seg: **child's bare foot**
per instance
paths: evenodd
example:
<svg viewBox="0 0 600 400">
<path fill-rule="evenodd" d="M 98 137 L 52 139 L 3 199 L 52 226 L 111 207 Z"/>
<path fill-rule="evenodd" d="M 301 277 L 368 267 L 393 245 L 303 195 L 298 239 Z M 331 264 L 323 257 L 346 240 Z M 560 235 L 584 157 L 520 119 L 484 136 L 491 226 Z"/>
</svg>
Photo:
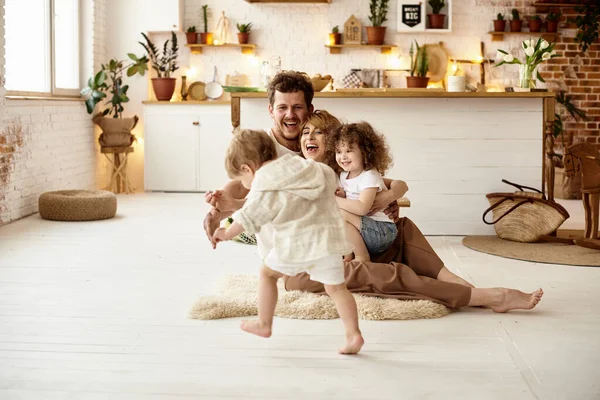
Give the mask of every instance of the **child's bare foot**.
<svg viewBox="0 0 600 400">
<path fill-rule="evenodd" d="M 543 291 L 541 288 L 531 293 L 526 293 L 512 289 L 500 289 L 501 293 L 500 298 L 497 304 L 490 306 L 494 312 L 501 313 L 516 309 L 532 309 L 539 303 L 543 295 Z"/>
<path fill-rule="evenodd" d="M 243 331 L 262 337 L 267 338 L 271 337 L 271 327 L 264 323 L 259 320 L 245 320 L 241 322 L 240 327 Z"/>
<path fill-rule="evenodd" d="M 347 337 L 347 342 L 345 346 L 339 349 L 339 354 L 357 354 L 363 346 L 364 342 L 363 337 L 359 334 Z"/>
</svg>

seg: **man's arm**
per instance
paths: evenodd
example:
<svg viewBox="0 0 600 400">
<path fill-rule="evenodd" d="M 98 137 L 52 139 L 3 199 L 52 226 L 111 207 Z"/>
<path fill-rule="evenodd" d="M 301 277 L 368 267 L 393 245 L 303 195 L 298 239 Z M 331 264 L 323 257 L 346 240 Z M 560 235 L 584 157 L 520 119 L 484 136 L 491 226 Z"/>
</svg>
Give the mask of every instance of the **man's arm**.
<svg viewBox="0 0 600 400">
<path fill-rule="evenodd" d="M 362 216 L 367 214 L 372 206 L 377 193 L 378 188 L 373 187 L 365 189 L 360 192 L 358 200 L 353 200 L 345 198 L 340 197 L 336 197 L 337 205 L 338 203 L 339 208 L 349 212 L 356 215 Z"/>
<path fill-rule="evenodd" d="M 408 190 L 408 186 L 404 181 L 398 180 L 392 180 L 387 178 L 383 178 L 385 185 L 390 190 L 378 192 L 378 193 L 368 214 L 370 215 L 383 210 L 386 215 L 392 220 L 395 221 L 399 215 L 399 209 L 396 200 L 404 196 Z"/>
<path fill-rule="evenodd" d="M 233 212 L 242 207 L 245 200 L 244 200 L 249 191 L 242 184 L 240 180 L 230 180 L 225 186 L 221 192 L 223 193 L 222 200 L 231 199 L 233 204 L 234 204 L 231 209 L 222 211 L 215 207 L 215 206 L 219 200 L 218 196 L 215 197 L 213 192 L 208 192 L 205 196 L 205 201 L 211 205 L 211 208 L 205 217 L 203 224 L 206 235 L 214 248 L 216 248 L 216 243 L 213 237 L 215 230 L 220 226 L 220 221 L 233 214 Z"/>
</svg>

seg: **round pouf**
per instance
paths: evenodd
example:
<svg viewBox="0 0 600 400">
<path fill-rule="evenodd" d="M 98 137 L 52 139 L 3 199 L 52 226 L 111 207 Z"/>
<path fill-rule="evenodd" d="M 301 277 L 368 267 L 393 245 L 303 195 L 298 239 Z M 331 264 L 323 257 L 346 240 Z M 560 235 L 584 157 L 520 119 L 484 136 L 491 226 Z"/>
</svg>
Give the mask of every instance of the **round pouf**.
<svg viewBox="0 0 600 400">
<path fill-rule="evenodd" d="M 107 219 L 114 217 L 117 209 L 117 200 L 115 194 L 109 191 L 97 190 L 65 190 L 59 191 L 45 192 L 39 196 L 39 212 L 41 217 L 48 220 L 67 221 L 87 221 Z"/>
</svg>

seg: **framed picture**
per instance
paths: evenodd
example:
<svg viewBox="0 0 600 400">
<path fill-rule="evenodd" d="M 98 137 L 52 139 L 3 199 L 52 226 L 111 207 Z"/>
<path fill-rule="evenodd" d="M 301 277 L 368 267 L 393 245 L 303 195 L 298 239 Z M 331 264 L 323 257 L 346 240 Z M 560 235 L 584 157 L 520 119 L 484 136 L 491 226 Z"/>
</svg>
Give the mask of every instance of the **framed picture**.
<svg viewBox="0 0 600 400">
<path fill-rule="evenodd" d="M 425 5 L 424 1 L 406 0 L 398 0 L 397 5 L 397 32 L 421 32 L 425 31 L 426 25 Z"/>
</svg>

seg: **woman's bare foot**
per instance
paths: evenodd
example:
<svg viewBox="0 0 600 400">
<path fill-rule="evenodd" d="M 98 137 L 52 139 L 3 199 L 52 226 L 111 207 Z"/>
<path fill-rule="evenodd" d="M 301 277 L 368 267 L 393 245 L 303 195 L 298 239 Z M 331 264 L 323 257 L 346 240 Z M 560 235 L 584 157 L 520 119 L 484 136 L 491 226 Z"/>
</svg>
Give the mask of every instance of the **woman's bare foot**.
<svg viewBox="0 0 600 400">
<path fill-rule="evenodd" d="M 339 349 L 339 354 L 357 354 L 361 349 L 364 344 L 364 338 L 359 334 L 347 337 L 347 342 L 345 346 Z"/>
<path fill-rule="evenodd" d="M 243 331 L 262 337 L 267 338 L 271 337 L 271 327 L 264 323 L 259 320 L 245 320 L 241 322 L 240 327 Z"/>
<path fill-rule="evenodd" d="M 436 279 L 441 281 L 458 284 L 472 288 L 476 287 L 474 286 L 462 278 L 456 275 L 443 266 Z"/>
<path fill-rule="evenodd" d="M 499 289 L 500 293 L 499 300 L 490 306 L 494 312 L 501 313 L 516 309 L 532 309 L 539 303 L 543 295 L 543 291 L 541 288 L 531 293 L 526 293 L 512 289 Z"/>
</svg>

